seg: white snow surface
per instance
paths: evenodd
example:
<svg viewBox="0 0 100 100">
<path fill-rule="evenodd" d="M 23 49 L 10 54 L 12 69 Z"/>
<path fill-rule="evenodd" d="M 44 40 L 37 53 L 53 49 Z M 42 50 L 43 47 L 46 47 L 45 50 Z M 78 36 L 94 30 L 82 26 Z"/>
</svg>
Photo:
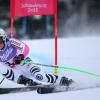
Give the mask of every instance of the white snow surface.
<svg viewBox="0 0 100 100">
<path fill-rule="evenodd" d="M 58 41 L 58 65 L 60 65 L 67 68 L 68 67 L 80 69 L 89 72 L 94 73 L 100 75 L 100 37 L 81 37 L 77 38 L 60 38 Z M 89 89 L 74 91 L 60 93 L 50 94 L 41 95 L 36 93 L 36 91 L 20 93 L 12 94 L 0 95 L 0 100 L 40 100 L 61 100 L 83 100 L 100 100 L 100 88 L 92 88 L 94 89 Z M 44 39 L 42 40 L 31 40 L 25 41 L 29 46 L 30 47 L 30 51 L 29 55 L 33 60 L 34 62 L 46 64 L 54 64 L 54 40 L 52 39 Z M 71 78 L 76 82 L 76 86 L 79 87 L 90 87 L 100 85 L 100 77 L 97 77 L 86 74 L 71 70 L 67 70 L 59 69 L 59 80 L 61 76 L 65 76 Z M 9 81 L 5 79 L 5 80 L 1 85 L 0 87 L 16 87 L 21 86 Z M 53 68 L 43 67 L 43 70 L 48 73 L 53 73 L 54 71 L 54 69 Z M 0 79 L 4 78 L 1 75 L 0 74 Z"/>
</svg>

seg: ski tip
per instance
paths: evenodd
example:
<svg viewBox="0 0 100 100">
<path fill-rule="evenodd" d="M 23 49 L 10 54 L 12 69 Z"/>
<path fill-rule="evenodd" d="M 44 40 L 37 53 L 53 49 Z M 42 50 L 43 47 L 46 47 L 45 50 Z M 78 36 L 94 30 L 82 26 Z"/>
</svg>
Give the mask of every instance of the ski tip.
<svg viewBox="0 0 100 100">
<path fill-rule="evenodd" d="M 37 93 L 41 94 L 45 94 L 52 93 L 54 89 L 54 88 L 41 87 L 40 86 L 37 90 Z"/>
</svg>

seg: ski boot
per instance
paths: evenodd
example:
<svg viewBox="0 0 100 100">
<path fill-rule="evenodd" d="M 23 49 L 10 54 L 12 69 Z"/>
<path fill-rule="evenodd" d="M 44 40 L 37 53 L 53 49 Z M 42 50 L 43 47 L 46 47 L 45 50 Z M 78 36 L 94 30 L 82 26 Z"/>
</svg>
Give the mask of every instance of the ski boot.
<svg viewBox="0 0 100 100">
<path fill-rule="evenodd" d="M 73 80 L 65 77 L 62 77 L 60 81 L 59 85 L 66 86 L 68 86 L 74 82 Z"/>
<path fill-rule="evenodd" d="M 20 75 L 18 80 L 17 83 L 20 84 L 24 84 L 26 86 L 32 86 L 41 85 L 39 84 L 38 83 L 33 81 L 33 80 L 26 77 L 22 75 Z"/>
</svg>

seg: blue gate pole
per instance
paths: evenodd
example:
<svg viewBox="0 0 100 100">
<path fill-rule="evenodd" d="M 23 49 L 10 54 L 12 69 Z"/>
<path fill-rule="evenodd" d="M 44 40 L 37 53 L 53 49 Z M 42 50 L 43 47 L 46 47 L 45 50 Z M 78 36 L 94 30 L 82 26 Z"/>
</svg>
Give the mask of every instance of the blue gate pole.
<svg viewBox="0 0 100 100">
<path fill-rule="evenodd" d="M 22 36 L 26 36 L 27 30 L 26 32 L 27 28 L 26 26 L 27 22 L 26 17 L 23 17 L 22 20 Z"/>
<path fill-rule="evenodd" d="M 51 37 L 51 29 L 50 20 L 50 16 L 46 16 L 46 32 L 48 37 Z"/>
</svg>

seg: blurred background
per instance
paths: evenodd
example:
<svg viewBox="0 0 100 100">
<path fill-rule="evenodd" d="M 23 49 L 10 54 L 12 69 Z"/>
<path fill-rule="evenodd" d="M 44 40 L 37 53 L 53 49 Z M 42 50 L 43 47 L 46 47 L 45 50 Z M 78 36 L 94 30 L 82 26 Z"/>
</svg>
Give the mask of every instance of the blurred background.
<svg viewBox="0 0 100 100">
<path fill-rule="evenodd" d="M 80 36 L 89 36 L 100 35 L 99 31 L 100 25 L 100 0 L 58 0 L 58 21 L 59 37 L 70 37 L 75 36 L 73 37 Z M 16 38 L 25 39 L 34 39 L 49 38 L 53 38 L 54 36 L 54 20 L 53 16 L 30 16 L 32 17 L 15 18 L 14 24 L 15 26 L 14 33 L 15 31 L 15 36 Z M 10 31 L 10 0 L 0 0 L 0 27 L 4 28 L 7 32 L 8 34 Z"/>
</svg>

